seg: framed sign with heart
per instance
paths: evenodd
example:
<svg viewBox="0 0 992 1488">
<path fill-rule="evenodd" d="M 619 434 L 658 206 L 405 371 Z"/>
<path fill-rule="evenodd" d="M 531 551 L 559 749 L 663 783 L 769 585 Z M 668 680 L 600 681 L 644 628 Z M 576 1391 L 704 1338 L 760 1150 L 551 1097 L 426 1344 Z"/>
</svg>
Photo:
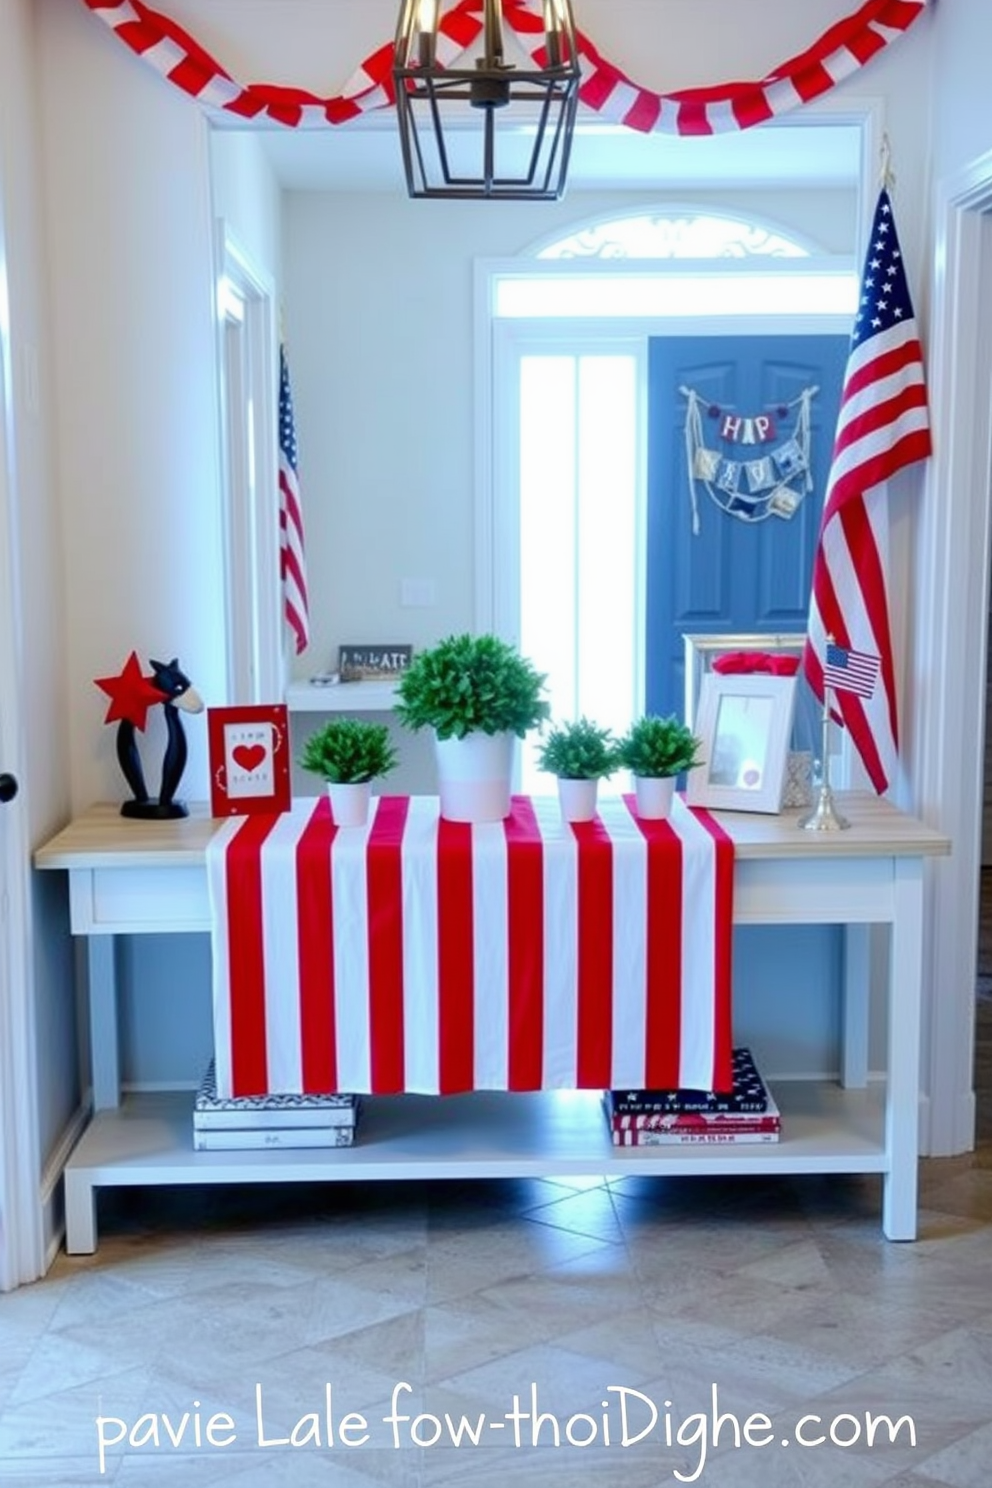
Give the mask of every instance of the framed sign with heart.
<svg viewBox="0 0 992 1488">
<path fill-rule="evenodd" d="M 286 704 L 218 708 L 208 709 L 208 731 L 211 785 L 211 812 L 215 817 L 262 812 L 279 813 L 289 809 L 291 796 L 288 727 L 288 716 Z"/>
</svg>

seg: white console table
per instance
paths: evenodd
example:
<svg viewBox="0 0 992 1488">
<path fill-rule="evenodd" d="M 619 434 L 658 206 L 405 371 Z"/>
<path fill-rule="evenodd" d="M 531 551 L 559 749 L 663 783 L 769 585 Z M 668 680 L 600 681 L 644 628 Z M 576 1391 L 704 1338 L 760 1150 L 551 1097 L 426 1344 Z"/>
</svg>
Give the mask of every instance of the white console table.
<svg viewBox="0 0 992 1488">
<path fill-rule="evenodd" d="M 72 932 L 88 938 L 94 1116 L 65 1169 L 67 1248 L 73 1254 L 96 1249 L 96 1192 L 100 1187 L 372 1179 L 727 1174 L 876 1173 L 883 1178 L 882 1230 L 890 1240 L 912 1240 L 916 1234 L 923 882 L 924 859 L 949 852 L 947 839 L 874 797 L 851 795 L 841 801 L 852 829 L 828 835 L 801 831 L 794 812 L 776 816 L 717 813 L 736 848 L 734 920 L 736 924 L 836 924 L 846 927 L 844 1059 L 839 1082 L 776 1082 L 773 1089 L 783 1115 L 780 1143 L 754 1146 L 613 1148 L 597 1093 L 477 1094 L 454 1097 L 403 1096 L 371 1100 L 354 1148 L 193 1152 L 190 1092 L 120 1097 L 114 936 L 211 930 L 204 848 L 216 826 L 203 808 L 175 823 L 124 820 L 115 805 L 94 805 L 36 852 L 36 868 L 68 871 Z M 884 1084 L 866 1081 L 867 1045 L 868 930 L 877 924 L 889 932 L 887 1070 Z"/>
</svg>

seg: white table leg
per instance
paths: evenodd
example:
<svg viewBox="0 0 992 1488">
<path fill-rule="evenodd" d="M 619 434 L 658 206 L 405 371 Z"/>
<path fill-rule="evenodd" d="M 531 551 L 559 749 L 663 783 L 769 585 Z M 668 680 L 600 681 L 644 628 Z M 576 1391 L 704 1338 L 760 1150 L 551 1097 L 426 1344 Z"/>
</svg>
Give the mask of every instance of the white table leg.
<svg viewBox="0 0 992 1488">
<path fill-rule="evenodd" d="M 93 1254 L 96 1249 L 96 1200 L 94 1186 L 84 1174 L 72 1170 L 71 1165 L 65 1171 L 65 1197 L 66 1249 L 68 1254 Z"/>
<path fill-rule="evenodd" d="M 914 1240 L 917 1234 L 917 1211 L 922 955 L 922 900 L 923 868 L 921 859 L 893 859 L 895 909 L 891 930 L 888 1013 L 888 1072 L 885 1123 L 885 1137 L 888 1166 L 883 1193 L 883 1230 L 889 1240 Z"/>
<path fill-rule="evenodd" d="M 865 1088 L 867 1084 L 871 971 L 871 926 L 851 923 L 844 928 L 844 974 L 841 1019 L 841 1052 L 840 1085 L 845 1088 Z"/>
<path fill-rule="evenodd" d="M 113 935 L 91 934 L 87 941 L 89 996 L 89 1017 L 94 1110 L 118 1108 L 120 1102 L 120 1071 L 115 952 L 115 941 Z"/>
</svg>

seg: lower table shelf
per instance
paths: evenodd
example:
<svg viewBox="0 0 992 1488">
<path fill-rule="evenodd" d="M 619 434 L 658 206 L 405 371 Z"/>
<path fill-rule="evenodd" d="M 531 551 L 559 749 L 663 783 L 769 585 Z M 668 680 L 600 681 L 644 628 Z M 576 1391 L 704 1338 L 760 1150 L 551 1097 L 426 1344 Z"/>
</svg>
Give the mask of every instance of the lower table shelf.
<svg viewBox="0 0 992 1488">
<path fill-rule="evenodd" d="M 96 1193 L 101 1187 L 277 1182 L 587 1176 L 803 1173 L 885 1173 L 889 1169 L 884 1144 L 884 1086 L 848 1091 L 826 1081 L 777 1082 L 773 1089 L 782 1114 L 782 1136 L 779 1143 L 622 1148 L 612 1146 L 598 1092 L 480 1093 L 454 1097 L 408 1096 L 367 1098 L 355 1146 L 344 1149 L 274 1149 L 259 1151 L 193 1151 L 191 1092 L 129 1096 L 118 1109 L 98 1112 L 77 1146 L 65 1170 L 67 1250 L 86 1254 L 96 1249 Z"/>
</svg>

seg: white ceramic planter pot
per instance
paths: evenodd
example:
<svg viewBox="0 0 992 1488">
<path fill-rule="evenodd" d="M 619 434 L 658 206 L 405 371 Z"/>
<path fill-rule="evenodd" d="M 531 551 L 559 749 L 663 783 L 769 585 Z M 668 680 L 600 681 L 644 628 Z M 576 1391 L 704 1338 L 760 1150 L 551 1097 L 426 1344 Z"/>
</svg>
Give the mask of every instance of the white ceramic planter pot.
<svg viewBox="0 0 992 1488">
<path fill-rule="evenodd" d="M 516 737 L 511 733 L 491 735 L 474 731 L 461 739 L 435 740 L 441 817 L 455 822 L 482 823 L 502 820 L 509 815 L 512 771 Z"/>
<path fill-rule="evenodd" d="M 645 819 L 666 819 L 671 815 L 675 786 L 675 777 L 644 777 L 636 776 L 634 780 L 637 810 L 638 816 Z"/>
<path fill-rule="evenodd" d="M 363 826 L 367 822 L 371 797 L 371 782 L 347 783 L 328 783 L 327 788 L 330 799 L 332 819 L 336 825 L 343 827 Z"/>
<path fill-rule="evenodd" d="M 558 777 L 558 791 L 560 807 L 563 819 L 567 822 L 578 822 L 591 820 L 596 814 L 598 787 L 598 779 L 569 779 Z"/>
</svg>

